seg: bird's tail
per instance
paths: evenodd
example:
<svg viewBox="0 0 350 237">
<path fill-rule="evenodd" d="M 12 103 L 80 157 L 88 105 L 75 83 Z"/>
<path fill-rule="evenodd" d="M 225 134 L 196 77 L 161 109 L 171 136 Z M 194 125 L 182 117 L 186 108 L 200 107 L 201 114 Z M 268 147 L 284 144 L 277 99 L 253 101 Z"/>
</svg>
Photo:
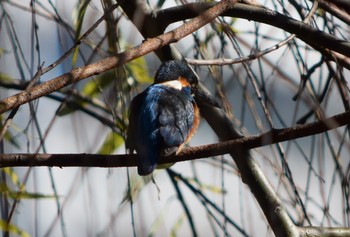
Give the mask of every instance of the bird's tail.
<svg viewBox="0 0 350 237">
<path fill-rule="evenodd" d="M 147 149 L 139 149 L 138 152 L 138 161 L 137 159 L 138 165 L 138 174 L 142 176 L 145 176 L 151 174 L 157 166 L 159 154 L 158 155 L 158 151 L 155 150 L 157 149 L 151 149 L 145 148 Z"/>
</svg>

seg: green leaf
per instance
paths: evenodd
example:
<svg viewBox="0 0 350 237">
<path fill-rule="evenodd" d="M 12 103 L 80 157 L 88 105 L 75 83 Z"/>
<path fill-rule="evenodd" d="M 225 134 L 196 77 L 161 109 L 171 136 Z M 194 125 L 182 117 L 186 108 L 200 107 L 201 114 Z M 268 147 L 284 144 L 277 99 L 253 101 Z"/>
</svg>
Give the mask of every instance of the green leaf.
<svg viewBox="0 0 350 237">
<path fill-rule="evenodd" d="M 12 83 L 15 79 L 7 74 L 0 72 L 0 79 L 1 83 L 5 84 L 8 83 Z"/>
<path fill-rule="evenodd" d="M 6 221 L 2 220 L 0 220 L 0 229 L 3 231 L 7 231 L 12 234 L 10 235 L 15 235 L 23 237 L 30 237 L 30 236 L 27 232 L 20 229 L 16 226 L 10 223 L 9 225 Z"/>
<path fill-rule="evenodd" d="M 56 198 L 55 195 L 49 195 L 38 193 L 34 193 L 25 191 L 25 187 L 24 185 L 20 185 L 19 190 L 21 191 L 14 191 L 10 189 L 6 183 L 0 183 L 0 193 L 7 196 L 8 197 L 14 199 L 18 198 L 21 199 L 39 199 L 46 198 Z"/>
<path fill-rule="evenodd" d="M 78 11 L 76 15 L 75 24 L 76 31 L 75 36 L 75 42 L 77 42 L 80 37 L 83 23 L 84 22 L 84 18 L 86 11 L 87 8 L 90 2 L 90 0 L 86 0 L 82 2 L 81 1 L 78 7 Z M 75 65 L 78 57 L 79 47 L 76 47 L 74 51 L 72 59 L 72 64 L 74 68 Z M 73 16 L 75 19 L 74 15 Z"/>
<path fill-rule="evenodd" d="M 114 152 L 120 145 L 124 143 L 124 141 L 123 137 L 119 134 L 112 132 L 111 132 L 106 136 L 105 140 L 100 148 L 98 152 L 98 154 L 110 154 Z"/>
<path fill-rule="evenodd" d="M 108 87 L 115 80 L 115 76 L 114 71 L 109 71 L 96 76 L 94 80 L 91 80 L 86 83 L 85 84 L 81 91 L 81 94 L 85 96 L 90 98 L 94 98 L 101 94 L 104 88 Z M 59 116 L 64 116 L 74 112 L 85 106 L 87 103 L 84 101 L 78 98 L 69 98 L 68 104 L 66 104 L 60 108 L 60 110 L 58 113 Z"/>
<path fill-rule="evenodd" d="M 5 48 L 0 48 L 0 57 L 4 54 L 9 54 L 10 52 L 10 51 L 3 49 Z"/>
<path fill-rule="evenodd" d="M 74 108 L 73 108 L 68 105 L 64 104 L 66 105 L 63 105 L 57 113 L 58 116 L 65 116 L 74 112 L 78 109 Z"/>
<path fill-rule="evenodd" d="M 18 178 L 17 173 L 13 170 L 14 169 L 10 167 L 6 167 L 1 169 L 2 171 L 3 172 L 9 176 L 13 184 L 17 186 L 19 189 L 21 186 L 21 182 L 20 184 L 19 177 Z"/>
<path fill-rule="evenodd" d="M 226 191 L 219 187 L 214 185 L 205 184 L 201 182 L 197 182 L 199 181 L 193 178 L 185 178 L 188 182 L 193 184 L 197 184 L 201 190 L 207 190 L 215 194 L 225 194 L 226 192 Z"/>
<path fill-rule="evenodd" d="M 221 24 L 217 26 L 218 33 L 219 31 L 220 33 L 225 31 L 226 30 L 228 29 L 226 28 L 230 28 L 230 30 L 236 34 L 240 33 L 240 31 L 232 25 L 234 25 L 237 21 L 237 18 L 232 18 L 228 24 L 222 25 Z"/>
<path fill-rule="evenodd" d="M 157 165 L 156 169 L 158 170 L 165 169 L 169 168 L 175 164 L 176 163 L 165 163 L 167 164 L 163 164 Z"/>
<path fill-rule="evenodd" d="M 125 65 L 130 76 L 132 76 L 137 82 L 142 83 L 153 83 L 153 78 L 149 76 L 146 62 L 145 57 L 140 57 L 132 61 Z"/>
<path fill-rule="evenodd" d="M 95 97 L 100 94 L 102 90 L 111 84 L 115 79 L 115 74 L 113 70 L 109 71 L 108 71 L 99 75 L 93 80 L 90 81 L 85 84 L 82 90 L 82 92 L 83 94 L 91 97 Z"/>
<path fill-rule="evenodd" d="M 181 215 L 173 226 L 171 230 L 170 236 L 173 237 L 174 237 L 178 236 L 178 232 L 180 228 L 183 224 L 185 217 L 186 217 L 184 213 L 181 214 L 183 215 Z"/>
<path fill-rule="evenodd" d="M 6 132 L 4 137 L 6 141 L 10 142 L 14 147 L 19 148 L 20 148 L 20 146 L 18 142 L 14 139 L 10 131 L 8 131 Z"/>
<path fill-rule="evenodd" d="M 8 193 L 9 197 L 13 198 L 13 199 L 17 198 L 22 199 L 49 199 L 56 198 L 56 196 L 54 195 L 48 195 L 39 193 L 23 192 L 10 192 L 12 193 Z"/>
<path fill-rule="evenodd" d="M 14 146 L 17 148 L 19 148 L 20 147 L 16 140 L 14 138 L 9 130 L 7 130 L 5 134 L 4 139 L 9 142 Z M 2 121 L 2 115 L 0 115 L 0 129 L 3 126 Z"/>
<path fill-rule="evenodd" d="M 152 176 L 140 176 L 136 174 L 135 174 L 130 177 L 130 184 L 126 189 L 124 193 L 124 196 L 122 200 L 121 204 L 125 203 L 127 201 L 136 201 L 141 191 L 148 183 L 152 181 Z"/>
<path fill-rule="evenodd" d="M 169 199 L 162 208 L 154 221 L 151 226 L 149 233 L 148 232 L 148 237 L 157 236 L 158 236 L 157 234 L 158 230 L 162 228 L 163 227 L 165 222 L 165 218 L 164 217 L 170 213 L 169 211 L 172 201 L 175 201 L 175 199 Z"/>
<path fill-rule="evenodd" d="M 57 113 L 58 116 L 64 116 L 72 113 L 80 109 L 81 108 L 83 108 L 86 103 L 82 99 L 76 98 L 68 98 L 68 99 L 65 104 L 61 107 Z"/>
</svg>

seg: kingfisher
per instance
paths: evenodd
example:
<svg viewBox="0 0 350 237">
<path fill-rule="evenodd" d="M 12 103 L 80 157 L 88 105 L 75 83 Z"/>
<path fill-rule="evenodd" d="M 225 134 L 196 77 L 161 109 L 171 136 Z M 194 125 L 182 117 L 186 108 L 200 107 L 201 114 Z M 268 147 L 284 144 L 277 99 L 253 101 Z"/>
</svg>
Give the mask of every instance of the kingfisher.
<svg viewBox="0 0 350 237">
<path fill-rule="evenodd" d="M 155 76 L 154 83 L 139 94 L 131 101 L 129 112 L 129 124 L 127 132 L 126 145 L 127 150 L 132 153 L 136 150 L 137 158 L 138 174 L 143 176 L 151 174 L 157 166 L 159 160 L 161 156 L 168 156 L 179 153 L 185 144 L 187 144 L 196 131 L 198 127 L 200 119 L 199 110 L 195 100 L 194 93 L 197 89 L 198 85 L 198 76 L 184 60 L 172 60 L 162 63 Z M 210 102 L 216 99 L 210 98 Z"/>
</svg>

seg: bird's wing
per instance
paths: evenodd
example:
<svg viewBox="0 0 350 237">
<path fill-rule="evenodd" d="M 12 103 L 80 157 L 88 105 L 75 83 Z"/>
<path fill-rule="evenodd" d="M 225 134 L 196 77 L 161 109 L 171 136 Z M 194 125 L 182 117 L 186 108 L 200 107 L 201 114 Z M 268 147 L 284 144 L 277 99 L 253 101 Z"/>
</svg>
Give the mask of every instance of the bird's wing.
<svg viewBox="0 0 350 237">
<path fill-rule="evenodd" d="M 159 117 L 158 119 L 160 127 L 159 129 L 159 133 L 162 146 L 162 155 L 170 155 L 177 151 L 178 147 L 184 144 L 193 125 L 194 121 L 194 117 L 193 98 L 188 94 L 184 94 L 180 91 L 170 88 L 166 88 L 163 95 L 159 101 Z"/>
</svg>

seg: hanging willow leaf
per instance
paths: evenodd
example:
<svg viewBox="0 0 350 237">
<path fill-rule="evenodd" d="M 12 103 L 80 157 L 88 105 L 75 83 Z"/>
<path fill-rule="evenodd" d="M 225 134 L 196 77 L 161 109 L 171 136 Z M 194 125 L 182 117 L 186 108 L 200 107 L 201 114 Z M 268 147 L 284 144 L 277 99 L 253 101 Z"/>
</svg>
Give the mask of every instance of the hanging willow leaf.
<svg viewBox="0 0 350 237">
<path fill-rule="evenodd" d="M 13 184 L 17 186 L 16 187 L 20 188 L 21 187 L 21 183 L 17 174 L 13 169 L 14 168 L 8 167 L 6 167 L 1 169 L 2 171 L 3 172 L 9 176 Z"/>
<path fill-rule="evenodd" d="M 110 154 L 112 153 L 124 143 L 124 140 L 122 136 L 121 135 L 114 132 L 109 132 L 111 133 L 108 133 L 103 143 L 98 152 L 100 154 Z"/>
<path fill-rule="evenodd" d="M 90 0 L 86 0 L 79 4 L 78 9 L 78 10 L 75 22 L 75 27 L 76 29 L 75 34 L 75 42 L 77 42 L 80 37 L 84 18 L 86 11 L 87 8 L 90 2 Z M 75 66 L 78 56 L 79 51 L 79 47 L 76 47 L 74 51 L 72 59 L 72 63 L 73 67 Z"/>
<path fill-rule="evenodd" d="M 8 232 L 12 234 L 13 235 L 24 237 L 30 237 L 30 235 L 26 232 L 17 227 L 17 226 L 10 223 L 10 224 L 3 220 L 0 220 L 0 229 L 4 232 Z"/>
<path fill-rule="evenodd" d="M 148 71 L 149 71 L 147 65 L 146 61 L 144 57 L 140 57 L 136 59 L 135 59 L 127 64 L 126 65 L 127 70 L 130 76 L 134 78 L 138 83 L 153 83 L 153 78 L 149 76 Z"/>
</svg>

